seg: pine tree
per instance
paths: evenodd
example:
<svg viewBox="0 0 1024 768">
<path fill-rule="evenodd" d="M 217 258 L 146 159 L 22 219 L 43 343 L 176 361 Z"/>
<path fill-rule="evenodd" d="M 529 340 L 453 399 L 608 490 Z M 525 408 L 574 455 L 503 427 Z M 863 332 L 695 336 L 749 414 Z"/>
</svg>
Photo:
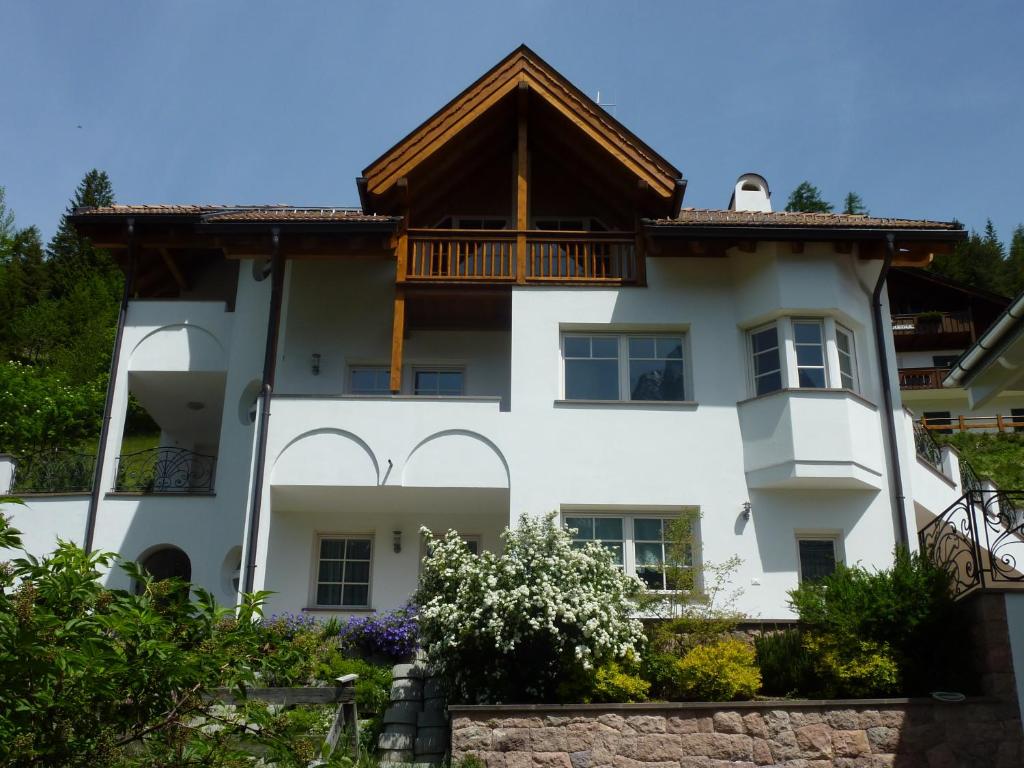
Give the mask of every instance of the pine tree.
<svg viewBox="0 0 1024 768">
<path fill-rule="evenodd" d="M 933 271 L 955 281 L 977 289 L 1005 295 L 1009 289 L 1006 284 L 1006 265 L 1004 261 L 1004 248 L 996 233 L 991 221 L 987 221 L 984 235 L 972 231 L 966 241 L 959 242 L 951 254 L 937 255 L 931 266 Z"/>
<path fill-rule="evenodd" d="M 1007 257 L 1004 282 L 1007 293 L 1012 296 L 1020 294 L 1024 289 L 1024 224 L 1019 224 L 1013 231 Z"/>
<path fill-rule="evenodd" d="M 57 232 L 49 243 L 48 252 L 52 291 L 54 298 L 70 295 L 78 283 L 87 276 L 95 275 L 113 283 L 119 282 L 120 274 L 110 255 L 105 251 L 94 248 L 88 239 L 78 234 L 70 223 L 69 218 L 77 208 L 111 206 L 114 201 L 112 186 L 107 173 L 94 169 L 87 173 L 77 188 L 62 218 Z"/>
<path fill-rule="evenodd" d="M 833 206 L 822 198 L 819 189 L 807 181 L 803 181 L 794 189 L 789 198 L 785 210 L 793 212 L 807 212 L 828 213 L 833 211 Z"/>
<path fill-rule="evenodd" d="M 860 195 L 851 191 L 846 196 L 844 202 L 843 213 L 850 215 L 868 215 L 869 213 Z"/>
<path fill-rule="evenodd" d="M 7 245 L 15 233 L 15 222 L 14 213 L 8 207 L 6 201 L 6 189 L 0 185 L 0 258 L 4 258 Z"/>
</svg>

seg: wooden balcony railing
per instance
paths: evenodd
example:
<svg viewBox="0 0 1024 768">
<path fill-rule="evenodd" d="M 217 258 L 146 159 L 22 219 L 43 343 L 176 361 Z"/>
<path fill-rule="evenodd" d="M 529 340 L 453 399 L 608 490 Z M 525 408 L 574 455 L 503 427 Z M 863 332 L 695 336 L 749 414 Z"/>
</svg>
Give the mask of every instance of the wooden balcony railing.
<svg viewBox="0 0 1024 768">
<path fill-rule="evenodd" d="M 635 232 L 606 233 L 551 231 L 409 229 L 409 245 L 405 279 L 411 282 L 444 281 L 511 282 L 521 277 L 526 282 L 632 283 L 639 278 Z M 518 242 L 525 242 L 525 262 L 519 270 Z"/>
<path fill-rule="evenodd" d="M 972 334 L 972 323 L 969 311 L 958 312 L 902 314 L 895 314 L 891 316 L 894 336 L 904 335 L 959 334 L 963 333 Z"/>
<path fill-rule="evenodd" d="M 898 370 L 900 388 L 909 390 L 930 389 L 941 389 L 943 380 L 949 373 L 949 369 L 942 367 L 924 367 L 922 368 L 902 368 Z"/>
<path fill-rule="evenodd" d="M 920 423 L 928 430 L 940 433 L 949 434 L 955 431 L 964 432 L 975 430 L 1006 432 L 1024 432 L 1024 416 L 1005 416 L 999 414 L 992 416 L 962 416 L 921 418 Z"/>
</svg>

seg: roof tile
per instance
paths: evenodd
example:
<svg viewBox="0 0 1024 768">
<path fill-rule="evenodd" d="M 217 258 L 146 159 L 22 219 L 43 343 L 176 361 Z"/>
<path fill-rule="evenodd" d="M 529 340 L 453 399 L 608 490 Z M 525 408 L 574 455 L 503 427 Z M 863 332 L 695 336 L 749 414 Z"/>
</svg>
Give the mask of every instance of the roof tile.
<svg viewBox="0 0 1024 768">
<path fill-rule="evenodd" d="M 917 229 L 958 230 L 963 228 L 958 222 L 941 222 L 937 221 L 890 218 L 851 214 L 792 212 L 785 211 L 773 212 L 756 212 L 709 209 L 683 208 L 676 218 L 667 218 L 646 220 L 646 224 L 658 227 L 669 227 L 746 226 L 761 227 L 885 229 Z"/>
</svg>

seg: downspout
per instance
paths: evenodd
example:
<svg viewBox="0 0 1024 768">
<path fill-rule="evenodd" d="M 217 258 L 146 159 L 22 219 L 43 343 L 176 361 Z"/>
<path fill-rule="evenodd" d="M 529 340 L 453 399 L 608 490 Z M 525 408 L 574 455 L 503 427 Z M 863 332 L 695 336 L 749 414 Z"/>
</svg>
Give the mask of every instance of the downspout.
<svg viewBox="0 0 1024 768">
<path fill-rule="evenodd" d="M 259 528 L 261 513 L 267 442 L 271 412 L 270 405 L 275 377 L 280 316 L 283 294 L 284 270 L 280 247 L 280 231 L 277 226 L 271 229 L 272 251 L 271 293 L 262 384 L 260 397 L 262 402 L 257 437 L 257 449 L 255 461 L 255 471 L 252 489 L 251 511 L 245 572 L 243 576 L 242 593 L 250 593 L 253 589 L 255 575 Z"/>
<path fill-rule="evenodd" d="M 134 245 L 134 218 L 127 218 L 128 237 L 127 241 L 128 259 L 128 271 L 125 280 L 116 329 L 115 342 L 111 360 L 104 409 L 87 514 L 84 538 L 84 549 L 87 554 L 92 553 L 100 493 L 100 487 L 105 459 L 118 369 L 129 300 L 133 286 L 137 264 L 137 256 Z"/>
<path fill-rule="evenodd" d="M 894 235 L 890 233 L 885 236 L 886 252 L 882 268 L 872 295 L 872 309 L 880 371 L 881 384 L 888 439 L 889 469 L 892 480 L 893 511 L 897 518 L 898 543 L 903 549 L 907 549 L 909 539 L 906 521 L 905 498 L 899 458 L 899 447 L 889 372 L 888 357 L 885 338 L 881 296 L 887 276 L 895 255 Z"/>
</svg>

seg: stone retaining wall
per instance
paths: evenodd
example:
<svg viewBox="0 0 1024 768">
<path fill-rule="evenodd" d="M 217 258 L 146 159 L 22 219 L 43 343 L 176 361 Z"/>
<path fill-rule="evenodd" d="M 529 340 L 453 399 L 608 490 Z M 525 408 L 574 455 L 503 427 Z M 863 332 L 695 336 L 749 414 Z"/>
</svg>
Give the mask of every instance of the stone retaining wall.
<svg viewBox="0 0 1024 768">
<path fill-rule="evenodd" d="M 1021 722 L 1016 702 L 993 698 L 978 698 L 959 703 L 944 703 L 929 699 L 896 699 L 817 702 L 740 702 L 732 704 L 668 704 L 532 706 L 451 706 L 453 762 L 472 754 L 492 768 L 751 768 L 758 765 L 791 768 L 974 768 L 1018 768 L 1024 765 Z"/>
</svg>

